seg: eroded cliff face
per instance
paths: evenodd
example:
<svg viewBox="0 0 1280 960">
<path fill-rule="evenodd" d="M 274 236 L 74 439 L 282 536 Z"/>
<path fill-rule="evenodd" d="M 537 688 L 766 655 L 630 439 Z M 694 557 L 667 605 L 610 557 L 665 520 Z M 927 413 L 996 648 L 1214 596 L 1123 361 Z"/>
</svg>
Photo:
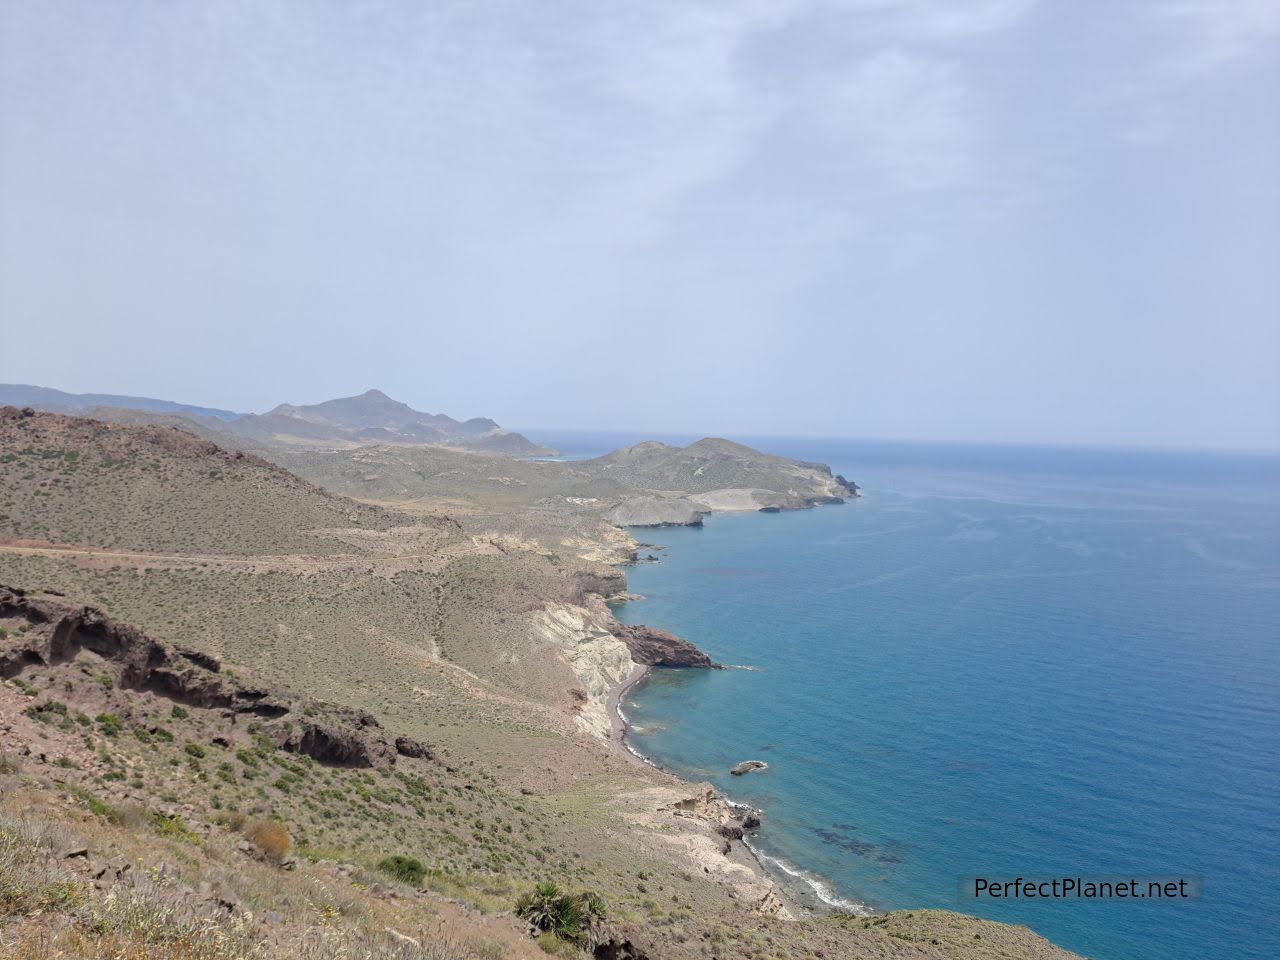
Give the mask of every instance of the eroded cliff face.
<svg viewBox="0 0 1280 960">
<path fill-rule="evenodd" d="M 535 614 L 535 626 L 543 639 L 559 648 L 580 684 L 574 720 L 582 730 L 602 739 L 609 738 L 612 722 L 608 712 L 608 700 L 611 690 L 629 677 L 636 667 L 626 644 L 611 633 L 600 620 L 598 613 L 585 607 L 568 604 L 552 604 Z"/>
</svg>

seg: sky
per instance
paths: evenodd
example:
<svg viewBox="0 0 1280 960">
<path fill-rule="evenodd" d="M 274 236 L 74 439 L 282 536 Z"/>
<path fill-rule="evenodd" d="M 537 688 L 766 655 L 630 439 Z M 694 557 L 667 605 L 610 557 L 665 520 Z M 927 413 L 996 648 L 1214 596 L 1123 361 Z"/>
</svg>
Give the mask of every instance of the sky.
<svg viewBox="0 0 1280 960">
<path fill-rule="evenodd" d="M 1280 449 L 1280 3 L 1275 0 L 684 0 L 489 2 L 0 0 L 0 381 L 153 396 L 249 411 L 379 389 L 420 409 L 529 427 L 907 438 L 925 440 Z"/>
</svg>

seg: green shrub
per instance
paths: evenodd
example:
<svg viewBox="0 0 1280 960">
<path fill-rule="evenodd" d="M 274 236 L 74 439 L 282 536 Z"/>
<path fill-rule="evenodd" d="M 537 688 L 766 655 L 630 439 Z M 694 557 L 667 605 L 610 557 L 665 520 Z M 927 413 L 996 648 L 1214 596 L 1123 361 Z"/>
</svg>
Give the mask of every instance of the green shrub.
<svg viewBox="0 0 1280 960">
<path fill-rule="evenodd" d="M 189 715 L 189 711 L 184 707 L 175 704 L 172 708 L 171 715 L 174 719 L 186 719 Z"/>
<path fill-rule="evenodd" d="M 96 721 L 99 725 L 101 732 L 107 736 L 113 737 L 119 734 L 123 729 L 123 725 L 119 717 L 113 714 L 105 713 L 101 713 L 96 717 Z"/>
<path fill-rule="evenodd" d="M 528 922 L 535 931 L 592 950 L 600 942 L 605 914 L 605 903 L 595 892 L 562 893 L 555 883 L 540 883 L 530 892 L 519 897 L 515 905 L 516 913 Z"/>
<path fill-rule="evenodd" d="M 203 759 L 206 755 L 206 751 L 202 745 L 192 742 L 188 742 L 184 749 L 187 755 L 197 759 Z"/>
<path fill-rule="evenodd" d="M 416 887 L 421 885 L 425 876 L 425 866 L 416 858 L 399 855 L 393 855 L 385 858 L 376 865 L 378 869 L 398 880 Z"/>
</svg>

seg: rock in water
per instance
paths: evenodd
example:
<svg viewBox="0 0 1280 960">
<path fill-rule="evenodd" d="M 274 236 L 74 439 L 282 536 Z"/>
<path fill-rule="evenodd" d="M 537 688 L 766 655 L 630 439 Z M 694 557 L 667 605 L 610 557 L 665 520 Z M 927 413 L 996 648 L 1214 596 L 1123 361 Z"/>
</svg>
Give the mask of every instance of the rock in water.
<svg viewBox="0 0 1280 960">
<path fill-rule="evenodd" d="M 768 769 L 768 764 L 762 761 L 754 760 L 749 760 L 738 764 L 729 770 L 732 775 L 741 776 L 754 771 Z"/>
</svg>

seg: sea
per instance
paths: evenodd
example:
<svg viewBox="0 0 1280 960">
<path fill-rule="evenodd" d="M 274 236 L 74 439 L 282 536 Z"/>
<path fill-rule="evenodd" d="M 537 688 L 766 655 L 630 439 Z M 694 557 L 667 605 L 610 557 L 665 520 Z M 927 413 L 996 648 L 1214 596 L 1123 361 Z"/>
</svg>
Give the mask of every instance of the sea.
<svg viewBox="0 0 1280 960">
<path fill-rule="evenodd" d="M 630 589 L 645 598 L 620 608 L 619 619 L 671 629 L 731 668 L 721 671 L 655 670 L 624 702 L 633 749 L 662 767 L 764 811 L 763 827 L 749 839 L 769 868 L 812 900 L 852 910 L 949 909 L 1028 926 L 1062 947 L 1099 960 L 1272 960 L 1280 956 L 1280 459 L 1264 456 L 735 437 L 770 452 L 824 462 L 863 486 L 860 500 L 798 512 L 714 515 L 704 527 L 634 530 L 654 558 L 628 570 Z M 1188 878 L 1194 900 L 973 899 L 973 878 Z M 581 457 L 635 438 L 540 436 Z M 728 769 L 744 760 L 763 760 L 768 770 L 735 778 Z"/>
</svg>

